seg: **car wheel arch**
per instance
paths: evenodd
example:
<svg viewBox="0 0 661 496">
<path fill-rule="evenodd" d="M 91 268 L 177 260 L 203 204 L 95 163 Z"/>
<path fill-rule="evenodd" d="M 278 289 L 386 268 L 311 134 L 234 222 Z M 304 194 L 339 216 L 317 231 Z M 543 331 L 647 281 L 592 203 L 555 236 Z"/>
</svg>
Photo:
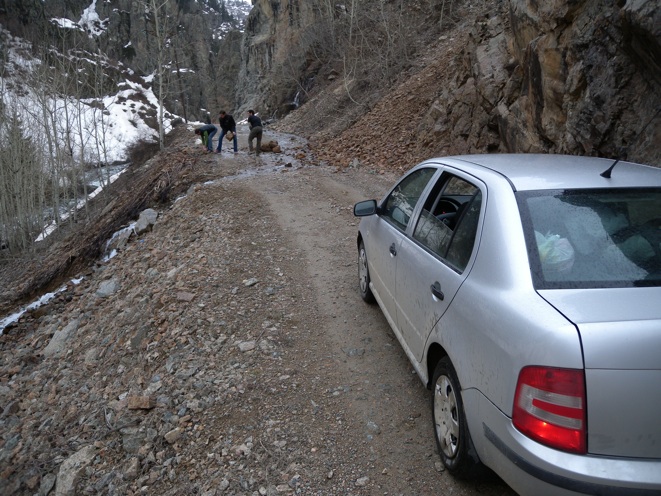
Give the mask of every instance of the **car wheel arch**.
<svg viewBox="0 0 661 496">
<path fill-rule="evenodd" d="M 356 241 L 356 248 L 359 249 L 360 245 L 364 242 L 363 238 L 362 233 L 359 232 Z"/>
<path fill-rule="evenodd" d="M 432 342 L 427 351 L 426 358 L 426 372 L 427 376 L 425 382 L 427 389 L 431 389 L 433 375 L 437 365 L 440 360 L 449 355 L 445 349 L 441 344 L 437 342 Z"/>
</svg>

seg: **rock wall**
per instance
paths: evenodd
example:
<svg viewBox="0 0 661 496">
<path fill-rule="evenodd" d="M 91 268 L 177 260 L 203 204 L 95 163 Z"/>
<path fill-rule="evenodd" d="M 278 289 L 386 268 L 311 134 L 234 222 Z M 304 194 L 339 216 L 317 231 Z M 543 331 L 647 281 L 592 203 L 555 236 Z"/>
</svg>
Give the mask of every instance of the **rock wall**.
<svg viewBox="0 0 661 496">
<path fill-rule="evenodd" d="M 239 75 L 238 91 L 236 97 L 237 106 L 244 111 L 253 108 L 264 117 L 281 116 L 291 110 L 298 88 L 299 80 L 304 79 L 308 64 L 304 36 L 307 29 L 314 24 L 317 18 L 314 2 L 302 0 L 254 0 L 253 8 L 246 22 L 245 31 L 241 53 L 243 63 Z"/>
<path fill-rule="evenodd" d="M 432 148 L 449 147 L 455 153 L 495 151 L 506 152 L 541 152 L 618 157 L 661 165 L 661 118 L 661 5 L 655 0 L 621 0 L 618 4 L 605 0 L 547 1 L 511 0 L 505 10 L 485 21 L 476 24 L 471 33 L 471 41 L 459 58 L 458 65 L 463 68 L 439 94 L 419 126 L 420 135 Z"/>
</svg>

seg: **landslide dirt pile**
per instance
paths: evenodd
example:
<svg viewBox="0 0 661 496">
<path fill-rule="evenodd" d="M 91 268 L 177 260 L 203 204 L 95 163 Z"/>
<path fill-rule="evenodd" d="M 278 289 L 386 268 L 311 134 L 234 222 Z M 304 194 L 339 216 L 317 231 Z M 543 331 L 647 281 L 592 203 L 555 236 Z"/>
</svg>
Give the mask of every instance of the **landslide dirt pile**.
<svg viewBox="0 0 661 496">
<path fill-rule="evenodd" d="M 393 86 L 383 94 L 362 93 L 358 100 L 353 100 L 350 83 L 340 79 L 325 92 L 314 97 L 303 106 L 272 125 L 276 129 L 308 137 L 315 160 L 343 168 L 364 165 L 379 171 L 403 172 L 425 159 L 434 156 L 459 153 L 460 148 L 447 145 L 434 137 L 434 128 L 430 129 L 429 113 L 443 88 L 447 86 L 463 72 L 457 69 L 464 62 L 473 24 L 484 18 L 491 2 L 479 2 L 464 9 L 465 17 L 435 39 L 428 39 L 428 46 L 410 61 L 411 67 L 399 76 Z"/>
<path fill-rule="evenodd" d="M 427 55 L 403 82 L 396 87 L 361 116 L 352 126 L 338 134 L 320 132 L 311 137 L 310 144 L 316 158 L 321 162 L 327 162 L 341 167 L 365 165 L 380 171 L 386 170 L 401 173 L 434 154 L 453 153 L 448 150 L 438 150 L 437 144 L 428 139 L 421 139 L 421 123 L 437 95 L 439 82 L 448 76 L 448 67 L 466 35 L 458 32 L 460 39 L 445 39 L 439 41 L 432 54 Z"/>
</svg>

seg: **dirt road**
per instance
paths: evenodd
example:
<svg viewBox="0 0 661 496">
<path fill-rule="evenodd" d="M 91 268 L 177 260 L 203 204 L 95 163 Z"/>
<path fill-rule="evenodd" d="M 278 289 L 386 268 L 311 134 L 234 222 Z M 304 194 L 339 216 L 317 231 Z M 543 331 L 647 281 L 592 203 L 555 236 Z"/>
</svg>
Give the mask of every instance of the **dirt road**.
<svg viewBox="0 0 661 496">
<path fill-rule="evenodd" d="M 380 197 L 396 178 L 357 168 L 340 172 L 331 167 L 306 165 L 294 156 L 305 146 L 294 137 L 272 134 L 283 146 L 285 154 L 259 157 L 228 153 L 204 155 L 198 148 L 197 183 L 185 196 L 160 214 L 152 232 L 134 238 L 112 259 L 99 265 L 42 311 L 27 315 L 0 338 L 0 493 L 5 494 L 159 494 L 168 495 L 275 494 L 509 495 L 513 492 L 501 481 L 459 482 L 442 470 L 432 437 L 428 391 L 421 384 L 378 308 L 364 304 L 357 293 L 356 224 L 351 208 L 357 200 Z"/>
<path fill-rule="evenodd" d="M 356 233 L 358 223 L 351 210 L 356 201 L 368 198 L 380 198 L 393 183 L 393 177 L 377 176 L 366 171 L 354 170 L 342 173 L 329 173 L 328 169 L 303 169 L 296 173 L 249 181 L 249 187 L 267 200 L 285 240 L 305 271 L 300 277 L 310 296 L 310 308 L 303 315 L 311 332 L 300 368 L 301 375 L 321 378 L 320 387 L 307 393 L 334 413 L 329 416 L 331 424 L 318 426 L 320 441 L 334 439 L 325 452 L 324 466 L 336 467 L 334 478 L 310 487 L 320 494 L 357 492 L 357 484 L 369 477 L 362 492 L 370 494 L 508 494 L 502 483 L 476 485 L 461 483 L 442 471 L 431 433 L 429 394 L 418 378 L 377 306 L 368 306 L 358 296 Z M 332 424 L 339 413 L 343 419 Z"/>
</svg>

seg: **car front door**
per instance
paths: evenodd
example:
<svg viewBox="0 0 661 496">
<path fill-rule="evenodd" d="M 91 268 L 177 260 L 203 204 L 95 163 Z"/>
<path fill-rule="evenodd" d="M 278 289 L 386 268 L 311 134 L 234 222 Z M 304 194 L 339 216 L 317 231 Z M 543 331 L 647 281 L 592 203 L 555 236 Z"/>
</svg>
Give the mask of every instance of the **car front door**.
<svg viewBox="0 0 661 496">
<path fill-rule="evenodd" d="M 370 274 L 374 293 L 377 297 L 386 316 L 392 324 L 396 324 L 397 320 L 395 297 L 397 283 L 396 276 L 397 256 L 408 226 L 413 216 L 417 203 L 437 169 L 433 168 L 423 168 L 412 171 L 400 181 L 380 205 L 378 217 L 371 223 L 368 235 L 366 239 L 366 247 Z"/>
<path fill-rule="evenodd" d="M 468 274 L 478 228 L 483 197 L 482 190 L 475 182 L 444 171 L 430 190 L 411 230 L 411 236 L 403 240 L 398 250 L 396 278 L 397 282 L 397 305 L 398 325 L 406 346 L 419 363 L 422 359 L 427 338 L 434 326 L 445 312 Z"/>
</svg>

